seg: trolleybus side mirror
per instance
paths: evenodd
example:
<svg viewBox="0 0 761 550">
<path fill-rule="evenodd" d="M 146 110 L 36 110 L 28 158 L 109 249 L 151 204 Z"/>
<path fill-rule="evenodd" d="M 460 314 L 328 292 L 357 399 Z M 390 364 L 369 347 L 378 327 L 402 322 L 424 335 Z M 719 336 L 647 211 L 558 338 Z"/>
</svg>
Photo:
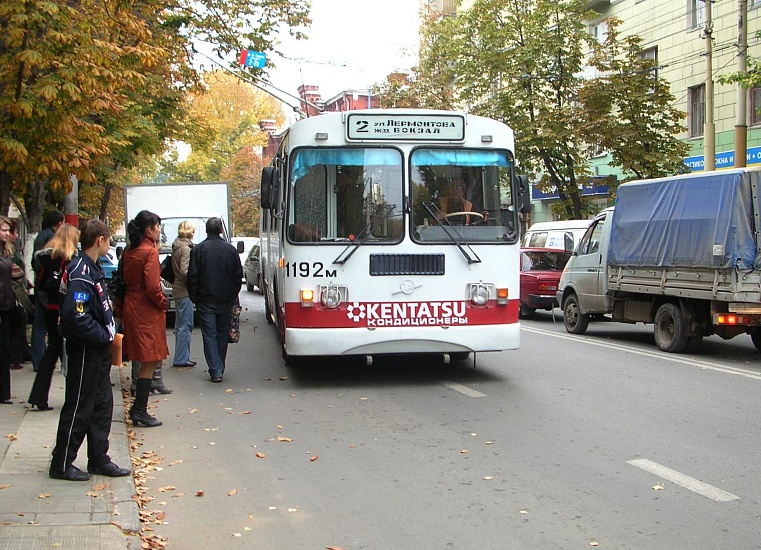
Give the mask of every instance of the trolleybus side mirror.
<svg viewBox="0 0 761 550">
<path fill-rule="evenodd" d="M 267 166 L 262 169 L 260 196 L 260 204 L 262 209 L 271 209 L 273 206 L 272 202 L 273 198 L 273 192 L 276 185 L 278 174 L 276 167 L 272 166 Z"/>
<path fill-rule="evenodd" d="M 531 212 L 531 204 L 530 197 L 531 193 L 528 175 L 517 175 L 517 181 L 519 189 L 519 213 L 528 214 Z"/>
</svg>

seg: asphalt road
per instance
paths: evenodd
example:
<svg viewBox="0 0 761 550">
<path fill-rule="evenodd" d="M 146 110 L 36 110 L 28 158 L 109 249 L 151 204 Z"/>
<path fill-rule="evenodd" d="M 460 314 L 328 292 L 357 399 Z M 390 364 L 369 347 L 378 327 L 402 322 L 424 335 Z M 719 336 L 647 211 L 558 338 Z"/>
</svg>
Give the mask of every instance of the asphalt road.
<svg viewBox="0 0 761 550">
<path fill-rule="evenodd" d="M 746 336 L 726 342 L 710 338 L 697 354 L 674 356 L 657 351 L 650 327 L 592 323 L 586 336 L 571 336 L 547 314 L 523 322 L 521 350 L 480 356 L 451 366 L 412 358 L 377 361 L 370 368 L 361 362 L 332 360 L 290 370 L 281 360 L 275 329 L 264 320 L 262 297 L 243 291 L 242 342 L 231 346 L 224 384 L 211 384 L 203 366 L 200 331 L 193 332 L 193 354 L 200 364 L 194 369 L 167 369 L 166 379 L 176 392 L 150 400 L 164 427 L 135 430 L 142 444 L 137 453 L 155 453 L 158 470 L 150 472 L 145 495 L 156 497 L 146 509 L 163 513 L 152 528 L 169 540 L 169 548 L 342 549 L 451 549 L 574 548 L 666 549 L 761 548 L 759 468 L 759 394 L 761 383 L 759 355 Z"/>
</svg>

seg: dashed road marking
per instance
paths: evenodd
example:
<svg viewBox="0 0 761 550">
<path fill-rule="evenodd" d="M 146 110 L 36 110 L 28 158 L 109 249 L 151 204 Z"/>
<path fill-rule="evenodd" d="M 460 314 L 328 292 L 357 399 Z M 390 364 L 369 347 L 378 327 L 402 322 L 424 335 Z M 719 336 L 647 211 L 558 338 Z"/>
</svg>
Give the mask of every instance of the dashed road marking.
<svg viewBox="0 0 761 550">
<path fill-rule="evenodd" d="M 629 464 L 649 472 L 661 478 L 672 482 L 696 493 L 718 502 L 725 502 L 739 499 L 741 497 L 738 496 L 676 471 L 647 459 L 634 459 L 626 462 Z"/>
<path fill-rule="evenodd" d="M 451 389 L 470 397 L 474 397 L 477 398 L 482 397 L 486 397 L 486 394 L 479 392 L 461 384 L 453 382 L 445 381 L 440 382 L 445 386 Z"/>
</svg>

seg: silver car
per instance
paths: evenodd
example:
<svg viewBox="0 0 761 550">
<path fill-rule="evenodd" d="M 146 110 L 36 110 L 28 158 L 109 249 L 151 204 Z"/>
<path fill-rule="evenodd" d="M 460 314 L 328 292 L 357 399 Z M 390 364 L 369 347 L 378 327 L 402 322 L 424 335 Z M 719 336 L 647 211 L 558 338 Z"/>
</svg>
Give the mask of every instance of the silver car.
<svg viewBox="0 0 761 550">
<path fill-rule="evenodd" d="M 263 294 L 261 284 L 260 244 L 255 244 L 251 249 L 243 265 L 244 276 L 246 288 L 249 292 L 253 292 L 255 286 L 258 290 L 259 294 Z"/>
</svg>

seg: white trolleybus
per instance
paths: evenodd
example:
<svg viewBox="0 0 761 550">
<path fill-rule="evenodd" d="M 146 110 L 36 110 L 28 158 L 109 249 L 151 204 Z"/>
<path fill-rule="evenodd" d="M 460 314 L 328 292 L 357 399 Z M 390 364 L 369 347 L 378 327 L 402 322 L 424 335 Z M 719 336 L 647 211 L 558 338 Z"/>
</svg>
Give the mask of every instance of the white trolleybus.
<svg viewBox="0 0 761 550">
<path fill-rule="evenodd" d="M 471 352 L 511 350 L 519 346 L 519 209 L 529 204 L 526 178 L 515 174 L 514 139 L 512 130 L 500 122 L 477 116 L 445 111 L 394 109 L 328 113 L 296 122 L 286 131 L 272 165 L 263 169 L 261 195 L 261 245 L 263 290 L 267 320 L 278 327 L 285 361 L 290 365 L 308 356 L 364 356 L 370 364 L 374 355 L 401 354 L 442 354 L 444 361 L 466 359 Z"/>
</svg>

